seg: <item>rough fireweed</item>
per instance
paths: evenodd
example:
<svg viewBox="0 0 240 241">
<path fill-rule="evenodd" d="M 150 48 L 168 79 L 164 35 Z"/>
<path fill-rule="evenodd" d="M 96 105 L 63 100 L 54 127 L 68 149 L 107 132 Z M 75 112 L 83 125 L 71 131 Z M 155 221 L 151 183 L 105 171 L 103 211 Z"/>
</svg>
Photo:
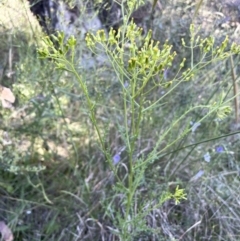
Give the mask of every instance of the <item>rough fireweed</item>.
<svg viewBox="0 0 240 241">
<path fill-rule="evenodd" d="M 136 157 L 136 147 L 138 139 L 140 135 L 142 121 L 145 115 L 159 105 L 166 96 L 173 91 L 183 82 L 192 80 L 197 73 L 207 65 L 219 60 L 227 58 L 233 54 L 238 54 L 240 51 L 240 47 L 233 43 L 229 51 L 226 50 L 228 45 L 228 38 L 226 38 L 220 46 L 214 47 L 214 39 L 210 37 L 203 39 L 194 35 L 194 29 L 193 24 L 190 29 L 192 35 L 191 42 L 191 49 L 198 47 L 201 53 L 201 60 L 195 65 L 192 64 L 191 68 L 183 70 L 186 59 L 183 59 L 179 66 L 178 72 L 173 80 L 167 81 L 164 75 L 167 68 L 171 67 L 176 53 L 171 51 L 172 47 L 167 43 L 160 47 L 160 43 L 152 40 L 151 35 L 151 31 L 144 37 L 141 29 L 136 26 L 131 20 L 130 24 L 127 17 L 122 27 L 116 32 L 112 28 L 108 34 L 103 30 L 99 30 L 96 34 L 90 33 L 86 34 L 86 43 L 89 49 L 96 54 L 106 53 L 114 70 L 118 80 L 121 85 L 121 97 L 123 105 L 123 117 L 124 121 L 121 132 L 127 152 L 127 183 L 119 177 L 117 172 L 120 160 L 120 154 L 118 153 L 112 158 L 105 143 L 104 136 L 101 131 L 101 127 L 97 120 L 95 103 L 92 99 L 88 92 L 88 86 L 91 83 L 87 83 L 76 69 L 74 59 L 74 55 L 77 42 L 73 36 L 64 41 L 64 34 L 60 33 L 52 37 L 58 44 L 57 48 L 48 36 L 43 39 L 43 47 L 38 50 L 40 58 L 48 58 L 55 62 L 57 69 L 67 71 L 75 75 L 86 99 L 90 118 L 97 133 L 101 148 L 111 169 L 115 175 L 116 181 L 114 188 L 116 194 L 121 194 L 124 198 L 121 205 L 124 207 L 124 213 L 120 214 L 116 209 L 115 225 L 117 229 L 115 231 L 121 240 L 131 240 L 133 235 L 150 228 L 141 220 L 153 209 L 159 207 L 167 200 L 173 198 L 178 203 L 183 199 L 187 199 L 183 189 L 176 188 L 175 193 L 166 192 L 159 194 L 159 199 L 157 203 L 149 208 L 144 208 L 150 200 L 138 201 L 138 189 L 141 184 L 148 165 L 158 159 L 166 149 L 192 131 L 192 127 L 189 124 L 176 139 L 161 149 L 159 147 L 172 128 L 173 128 L 191 112 L 197 109 L 207 109 L 206 115 L 195 122 L 200 123 L 210 115 L 217 114 L 218 118 L 223 118 L 230 113 L 231 109 L 228 104 L 234 97 L 227 100 L 221 98 L 210 105 L 200 105 L 194 106 L 186 111 L 183 115 L 176 119 L 171 124 L 159 138 L 153 147 L 150 153 L 143 157 Z M 149 97 L 153 91 L 160 87 L 167 90 L 165 94 L 154 101 L 149 101 Z M 133 207 L 139 202 L 137 210 Z M 186 46 L 184 40 L 182 46 Z"/>
</svg>

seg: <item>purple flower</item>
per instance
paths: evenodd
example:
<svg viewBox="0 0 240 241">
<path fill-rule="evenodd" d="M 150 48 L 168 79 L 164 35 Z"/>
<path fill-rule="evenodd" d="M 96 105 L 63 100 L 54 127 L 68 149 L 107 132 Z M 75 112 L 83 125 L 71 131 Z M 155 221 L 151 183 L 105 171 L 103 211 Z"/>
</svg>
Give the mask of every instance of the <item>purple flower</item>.
<svg viewBox="0 0 240 241">
<path fill-rule="evenodd" d="M 223 146 L 217 146 L 215 149 L 216 152 L 218 153 L 222 153 L 224 150 Z"/>
<path fill-rule="evenodd" d="M 113 164 L 115 165 L 119 163 L 117 162 L 119 162 L 121 158 L 119 154 L 120 153 L 118 153 L 114 155 L 113 158 Z"/>
</svg>

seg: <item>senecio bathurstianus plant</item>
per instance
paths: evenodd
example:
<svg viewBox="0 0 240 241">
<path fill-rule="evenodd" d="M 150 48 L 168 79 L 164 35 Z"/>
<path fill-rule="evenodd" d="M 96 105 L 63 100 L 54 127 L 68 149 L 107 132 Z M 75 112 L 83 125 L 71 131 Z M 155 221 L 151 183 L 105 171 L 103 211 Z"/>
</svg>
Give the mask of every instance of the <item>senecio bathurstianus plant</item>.
<svg viewBox="0 0 240 241">
<path fill-rule="evenodd" d="M 96 54 L 102 51 L 107 54 L 118 79 L 121 85 L 121 97 L 123 104 L 124 132 L 120 130 L 124 139 L 128 156 L 127 163 L 128 170 L 127 177 L 127 183 L 120 179 L 117 173 L 118 164 L 116 165 L 120 160 L 120 156 L 116 155 L 113 160 L 108 150 L 100 127 L 96 117 L 96 105 L 94 101 L 88 93 L 88 84 L 77 70 L 74 60 L 74 57 L 77 41 L 73 35 L 65 41 L 63 33 L 59 33 L 51 38 L 46 36 L 43 40 L 43 47 L 37 50 L 41 59 L 51 59 L 55 64 L 57 69 L 67 71 L 75 75 L 86 99 L 90 118 L 97 133 L 100 145 L 108 163 L 116 178 L 115 189 L 116 193 L 120 193 L 124 196 L 124 200 L 122 204 L 124 208 L 124 213 L 117 213 L 115 223 L 115 233 L 119 236 L 120 240 L 131 240 L 133 236 L 142 231 L 150 228 L 141 220 L 153 209 L 161 206 L 164 201 L 174 198 L 177 203 L 186 198 L 184 190 L 177 187 L 174 194 L 168 192 L 159 194 L 159 202 L 150 208 L 143 209 L 144 204 L 136 211 L 135 207 L 137 200 L 138 189 L 143 179 L 146 168 L 161 156 L 163 152 L 190 132 L 192 127 L 189 124 L 175 140 L 168 144 L 163 148 L 159 148 L 162 143 L 169 132 L 192 111 L 198 109 L 205 109 L 206 116 L 196 121 L 200 123 L 210 115 L 216 114 L 220 120 L 230 113 L 231 109 L 228 103 L 235 97 L 226 100 L 223 96 L 211 105 L 203 105 L 193 106 L 181 116 L 173 121 L 169 127 L 159 138 L 153 147 L 151 152 L 144 157 L 136 158 L 135 152 L 138 139 L 140 135 L 142 121 L 147 112 L 157 107 L 167 95 L 177 88 L 181 83 L 192 80 L 199 71 L 207 65 L 215 61 L 225 59 L 240 52 L 240 47 L 234 43 L 228 49 L 228 38 L 225 39 L 220 46 L 214 47 L 214 38 L 211 37 L 203 39 L 195 35 L 194 26 L 190 26 L 191 37 L 190 46 L 187 46 L 183 39 L 182 43 L 184 47 L 192 49 L 191 68 L 184 69 L 186 58 L 179 65 L 179 69 L 175 77 L 171 81 L 167 81 L 164 77 L 164 73 L 166 69 L 172 66 L 176 53 L 172 52 L 172 48 L 167 42 L 160 47 L 160 43 L 152 40 L 152 34 L 151 29 L 144 37 L 142 34 L 142 29 L 138 27 L 129 18 L 136 5 L 136 1 L 128 1 L 128 9 L 127 16 L 124 16 L 124 21 L 123 26 L 119 28 L 118 32 L 112 29 L 107 34 L 104 30 L 100 30 L 95 33 L 88 33 L 85 40 L 89 49 Z M 148 101 L 148 98 L 155 89 L 161 87 L 167 90 L 164 95 L 153 101 Z M 201 53 L 201 58 L 197 64 L 193 64 L 193 48 L 199 48 Z M 56 41 L 58 48 L 52 41 Z M 148 200 L 143 203 L 147 204 Z"/>
</svg>

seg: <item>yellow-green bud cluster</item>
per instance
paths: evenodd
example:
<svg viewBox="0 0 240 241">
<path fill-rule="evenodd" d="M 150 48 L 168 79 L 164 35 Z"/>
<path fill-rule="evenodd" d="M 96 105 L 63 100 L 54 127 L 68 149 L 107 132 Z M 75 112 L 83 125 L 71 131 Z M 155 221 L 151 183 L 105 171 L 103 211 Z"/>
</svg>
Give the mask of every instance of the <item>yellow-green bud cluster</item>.
<svg viewBox="0 0 240 241">
<path fill-rule="evenodd" d="M 89 33 L 87 33 L 86 36 L 85 40 L 88 47 L 90 48 L 94 47 L 96 42 L 93 34 Z"/>
<path fill-rule="evenodd" d="M 190 68 L 187 69 L 187 70 L 182 73 L 182 77 L 183 77 L 185 81 L 187 81 L 191 80 L 194 76 L 194 74 Z"/>
<path fill-rule="evenodd" d="M 146 75 L 150 72 L 154 75 L 158 73 L 158 72 L 162 72 L 165 68 L 171 66 L 173 60 L 176 55 L 176 53 L 175 52 L 171 53 L 171 49 L 172 47 L 167 44 L 164 45 L 162 50 L 160 50 L 159 46 L 159 42 L 156 42 L 156 43 L 148 38 L 150 36 L 147 36 L 147 37 L 143 46 L 140 51 L 136 52 L 134 57 L 131 57 L 128 62 L 128 68 L 130 72 L 137 71 L 144 75 Z M 147 42 L 150 41 L 150 43 Z"/>
<path fill-rule="evenodd" d="M 65 69 L 65 64 L 62 63 L 60 59 L 67 54 L 69 50 L 72 50 L 72 54 L 74 54 L 74 49 L 76 45 L 76 40 L 74 36 L 69 37 L 65 43 L 64 38 L 64 33 L 58 31 L 57 35 L 53 35 L 44 37 L 42 41 L 42 45 L 43 47 L 38 49 L 38 54 L 40 58 L 48 58 L 54 60 L 57 68 L 61 69 Z"/>
<path fill-rule="evenodd" d="M 130 79 L 134 81 L 139 80 L 132 85 L 137 88 L 134 97 L 137 97 L 144 89 L 149 81 L 154 76 L 158 74 L 162 76 L 164 75 L 164 71 L 170 66 L 171 66 L 176 53 L 172 51 L 172 47 L 167 42 L 160 48 L 160 43 L 156 41 L 152 40 L 152 31 L 150 30 L 144 38 L 142 33 L 142 29 L 137 26 L 132 20 L 126 27 L 120 27 L 117 32 L 111 28 L 107 36 L 104 30 L 99 30 L 96 34 L 88 33 L 85 38 L 87 45 L 91 50 L 96 49 L 96 45 L 98 44 L 104 48 L 109 54 L 114 61 L 121 68 L 126 68 L 128 72 L 127 73 Z M 168 87 L 173 83 L 169 81 L 166 87 Z M 185 60 L 183 60 L 182 67 L 183 67 Z"/>
</svg>

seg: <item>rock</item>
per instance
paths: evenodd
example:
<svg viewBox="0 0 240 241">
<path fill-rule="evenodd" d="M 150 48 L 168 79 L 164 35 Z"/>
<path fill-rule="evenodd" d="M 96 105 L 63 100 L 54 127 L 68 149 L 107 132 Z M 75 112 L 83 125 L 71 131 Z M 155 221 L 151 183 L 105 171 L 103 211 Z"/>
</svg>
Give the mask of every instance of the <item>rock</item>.
<svg viewBox="0 0 240 241">
<path fill-rule="evenodd" d="M 41 35 L 42 34 L 42 30 L 37 20 L 33 15 L 30 9 L 29 3 L 25 0 L 21 1 L 22 0 L 1 0 L 0 5 L 0 32 L 3 33 L 9 33 L 14 34 L 18 33 L 20 34 L 22 33 L 31 39 L 36 38 L 37 35 Z"/>
</svg>

